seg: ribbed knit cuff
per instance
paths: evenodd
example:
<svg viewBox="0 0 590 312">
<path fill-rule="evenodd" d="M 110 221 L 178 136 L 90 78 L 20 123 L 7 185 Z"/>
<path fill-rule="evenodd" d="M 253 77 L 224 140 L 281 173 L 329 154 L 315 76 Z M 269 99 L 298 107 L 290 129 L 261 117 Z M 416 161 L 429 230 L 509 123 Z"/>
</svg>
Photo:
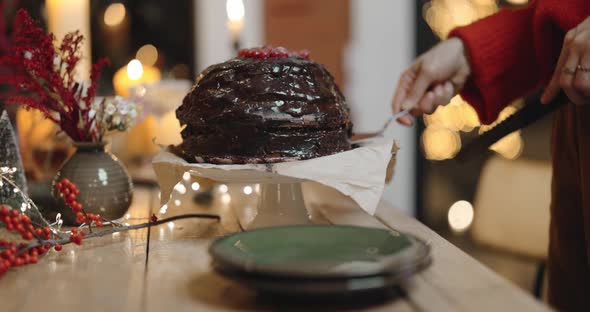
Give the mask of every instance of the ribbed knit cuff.
<svg viewBox="0 0 590 312">
<path fill-rule="evenodd" d="M 495 121 L 500 111 L 513 100 L 534 89 L 539 80 L 536 60 L 534 52 L 534 42 L 532 25 L 533 21 L 534 7 L 517 10 L 505 10 L 467 26 L 458 28 L 452 31 L 450 36 L 460 38 L 463 42 L 469 56 L 472 73 L 460 95 L 475 108 L 483 124 L 488 124 Z"/>
</svg>

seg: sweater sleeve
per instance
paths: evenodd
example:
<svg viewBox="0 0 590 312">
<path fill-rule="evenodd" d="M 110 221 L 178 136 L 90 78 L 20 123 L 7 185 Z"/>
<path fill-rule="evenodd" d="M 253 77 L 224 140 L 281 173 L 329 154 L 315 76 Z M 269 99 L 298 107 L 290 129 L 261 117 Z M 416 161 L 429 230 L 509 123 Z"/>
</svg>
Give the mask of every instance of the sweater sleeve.
<svg viewBox="0 0 590 312">
<path fill-rule="evenodd" d="M 536 1 L 533 4 L 526 8 L 515 10 L 503 10 L 493 15 L 478 21 L 468 26 L 458 28 L 452 31 L 450 36 L 460 38 L 464 43 L 470 61 L 472 73 L 461 93 L 462 97 L 473 106 L 478 113 L 481 122 L 485 124 L 493 123 L 502 109 L 513 100 L 537 87 L 540 82 L 537 63 L 534 53 L 534 42 L 533 21 Z"/>
<path fill-rule="evenodd" d="M 482 123 L 488 124 L 494 121 L 502 108 L 513 100 L 535 89 L 548 82 L 552 75 L 560 52 L 564 35 L 569 30 L 578 25 L 590 16 L 590 0 L 533 0 L 528 7 L 517 10 L 503 10 L 496 14 L 468 26 L 455 29 L 451 35 L 462 39 L 470 58 L 472 73 L 461 94 L 477 111 Z"/>
</svg>

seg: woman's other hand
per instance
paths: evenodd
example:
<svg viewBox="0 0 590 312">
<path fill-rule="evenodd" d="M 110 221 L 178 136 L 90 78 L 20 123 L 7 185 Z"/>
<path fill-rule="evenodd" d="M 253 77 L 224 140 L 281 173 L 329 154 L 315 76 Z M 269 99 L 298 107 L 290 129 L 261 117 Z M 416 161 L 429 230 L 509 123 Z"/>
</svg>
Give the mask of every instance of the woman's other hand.
<svg viewBox="0 0 590 312">
<path fill-rule="evenodd" d="M 574 103 L 579 105 L 584 104 L 590 104 L 590 17 L 573 29 L 566 34 L 558 63 L 552 78 L 541 99 L 542 103 L 547 104 L 559 93 L 560 89 L 564 90 L 570 100 Z"/>
<path fill-rule="evenodd" d="M 434 112 L 437 106 L 448 104 L 453 96 L 461 90 L 471 72 L 470 66 L 466 56 L 463 42 L 457 38 L 451 38 L 440 43 L 416 59 L 414 64 L 402 74 L 399 80 L 392 103 L 393 113 L 406 109 L 411 109 L 412 115 L 417 116 Z M 403 125 L 412 126 L 412 120 L 406 116 L 397 120 Z"/>
</svg>

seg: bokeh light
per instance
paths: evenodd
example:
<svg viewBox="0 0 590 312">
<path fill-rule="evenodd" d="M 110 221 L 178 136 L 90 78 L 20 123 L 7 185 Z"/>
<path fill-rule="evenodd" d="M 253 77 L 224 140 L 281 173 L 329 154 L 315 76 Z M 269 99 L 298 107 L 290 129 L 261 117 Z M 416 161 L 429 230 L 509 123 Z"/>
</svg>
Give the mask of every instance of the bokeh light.
<svg viewBox="0 0 590 312">
<path fill-rule="evenodd" d="M 528 0 L 506 0 L 508 3 L 516 5 L 523 5 L 528 3 Z"/>
<path fill-rule="evenodd" d="M 451 30 L 456 27 L 467 25 L 479 19 L 492 14 L 499 10 L 495 1 L 489 0 L 432 0 L 425 4 L 423 8 L 423 14 L 424 18 L 433 31 L 441 38 L 446 38 Z"/>
<path fill-rule="evenodd" d="M 148 66 L 152 66 L 155 65 L 158 59 L 158 51 L 157 49 L 154 45 L 150 44 L 146 44 L 139 49 L 136 54 L 136 58 L 144 65 Z"/>
<path fill-rule="evenodd" d="M 479 128 L 478 132 L 481 134 L 496 126 L 500 122 L 518 110 L 519 104 L 513 104 L 504 109 L 499 115 L 497 121 L 490 125 L 481 125 L 476 111 L 459 96 L 455 96 L 448 105 L 438 107 L 433 114 L 423 116 L 426 128 L 422 136 L 422 141 L 425 157 L 431 160 L 443 160 L 453 158 L 461 148 L 461 138 L 458 132 L 470 132 Z M 450 31 L 456 27 L 469 24 L 477 20 L 495 13 L 499 8 L 496 0 L 433 0 L 426 3 L 423 7 L 423 17 L 436 35 L 443 39 L 447 38 Z M 520 132 L 518 131 L 503 138 L 489 148 L 507 159 L 516 159 L 521 155 L 524 144 Z M 527 0 L 513 0 L 508 2 L 515 4 L 525 4 Z"/>
<path fill-rule="evenodd" d="M 473 221 L 474 217 L 474 210 L 472 204 L 467 201 L 462 200 L 455 203 L 451 206 L 448 212 L 448 221 L 450 226 L 453 231 L 458 232 L 463 232 L 467 230 L 471 225 Z"/>
<path fill-rule="evenodd" d="M 422 135 L 422 141 L 426 158 L 433 160 L 441 160 L 450 159 L 454 157 L 460 149 L 461 145 L 461 141 L 459 135 L 453 131 L 441 126 L 429 126 L 424 131 Z"/>
<path fill-rule="evenodd" d="M 186 189 L 185 185 L 181 182 L 179 182 L 179 183 L 175 185 L 174 190 L 180 194 L 186 194 L 187 189 Z"/>
<path fill-rule="evenodd" d="M 127 68 L 127 74 L 130 80 L 138 80 L 143 74 L 143 67 L 140 61 L 136 59 L 133 59 L 128 63 Z"/>
<path fill-rule="evenodd" d="M 126 10 L 125 6 L 121 3 L 111 3 L 107 8 L 104 13 L 104 23 L 108 26 L 113 27 L 118 25 L 122 23 L 125 18 L 126 14 Z"/>
<path fill-rule="evenodd" d="M 524 142 L 521 135 L 521 130 L 509 134 L 490 146 L 490 149 L 499 154 L 504 158 L 512 160 L 517 159 L 521 155 L 524 148 Z M 490 125 L 481 126 L 478 133 L 482 134 L 494 127 L 499 123 L 503 121 L 510 116 L 517 112 L 518 108 L 523 105 L 522 101 L 516 101 L 516 102 L 505 108 L 500 112 L 497 120 Z"/>
<path fill-rule="evenodd" d="M 231 197 L 230 195 L 226 193 L 221 196 L 221 200 L 223 204 L 229 204 L 231 201 Z"/>
<path fill-rule="evenodd" d="M 224 184 L 220 184 L 218 188 L 219 192 L 222 193 L 227 193 L 228 191 L 228 186 Z"/>
</svg>

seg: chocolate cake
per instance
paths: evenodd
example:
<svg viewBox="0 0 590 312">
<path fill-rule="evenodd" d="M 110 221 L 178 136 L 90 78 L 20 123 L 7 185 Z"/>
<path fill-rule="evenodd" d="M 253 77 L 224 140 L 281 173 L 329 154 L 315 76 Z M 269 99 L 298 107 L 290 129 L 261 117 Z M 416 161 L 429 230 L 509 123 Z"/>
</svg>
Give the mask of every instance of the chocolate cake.
<svg viewBox="0 0 590 312">
<path fill-rule="evenodd" d="M 183 142 L 180 147 L 181 155 L 190 162 L 225 163 L 264 163 L 306 159 L 333 154 L 351 149 L 348 140 L 352 128 L 349 112 L 344 97 L 325 67 L 309 59 L 309 54 L 305 52 L 290 52 L 283 48 L 261 48 L 241 50 L 237 57 L 205 69 L 198 77 L 195 84 L 175 113 L 183 128 L 182 132 Z"/>
</svg>

